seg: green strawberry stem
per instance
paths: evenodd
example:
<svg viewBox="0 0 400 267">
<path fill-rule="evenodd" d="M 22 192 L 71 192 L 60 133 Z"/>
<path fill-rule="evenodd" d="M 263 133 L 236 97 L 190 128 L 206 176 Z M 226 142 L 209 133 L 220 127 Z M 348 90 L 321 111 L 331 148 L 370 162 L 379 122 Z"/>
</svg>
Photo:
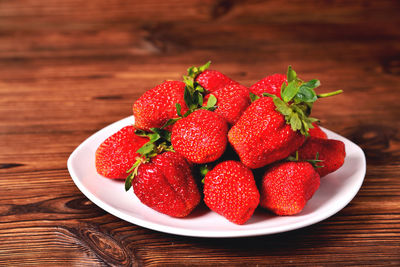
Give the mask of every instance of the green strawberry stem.
<svg viewBox="0 0 400 267">
<path fill-rule="evenodd" d="M 325 160 L 320 160 L 319 157 L 319 152 L 317 152 L 316 155 L 315 159 L 310 160 L 312 159 L 306 160 L 306 161 L 312 164 L 312 165 L 315 169 L 324 167 L 324 165 L 320 165 L 318 164 L 322 162 Z"/>
<path fill-rule="evenodd" d="M 336 91 L 335 91 L 327 93 L 321 94 L 317 94 L 317 97 L 320 98 L 328 97 L 340 94 L 344 91 L 342 90 L 338 90 Z"/>
<path fill-rule="evenodd" d="M 322 160 L 319 159 L 319 154 L 317 151 L 315 159 L 300 160 L 302 161 L 309 162 L 314 168 L 315 169 L 324 167 L 324 165 L 320 165 L 318 164 L 324 161 Z M 297 150 L 295 153 L 295 156 L 290 156 L 286 158 L 286 161 L 299 162 L 299 155 Z"/>
</svg>

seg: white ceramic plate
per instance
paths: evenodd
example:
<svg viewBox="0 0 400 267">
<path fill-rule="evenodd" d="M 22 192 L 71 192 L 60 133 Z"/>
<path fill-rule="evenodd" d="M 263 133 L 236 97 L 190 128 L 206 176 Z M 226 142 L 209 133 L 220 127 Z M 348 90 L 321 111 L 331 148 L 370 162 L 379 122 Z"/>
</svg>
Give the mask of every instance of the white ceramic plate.
<svg viewBox="0 0 400 267">
<path fill-rule="evenodd" d="M 95 152 L 98 146 L 108 137 L 123 127 L 134 123 L 134 117 L 132 116 L 116 122 L 95 133 L 75 149 L 68 159 L 68 169 L 73 180 L 79 189 L 93 202 L 101 208 L 119 218 L 143 227 L 163 232 L 180 235 L 202 237 L 237 237 L 263 235 L 283 232 L 300 228 L 319 222 L 338 212 L 350 202 L 360 189 L 366 172 L 366 162 L 364 153 L 357 145 L 345 138 L 328 130 L 324 129 L 330 138 L 344 141 L 347 153 L 344 165 L 337 171 L 322 178 L 320 187 L 300 214 L 292 216 L 275 216 L 258 208 L 251 219 L 243 225 L 236 225 L 228 221 L 223 217 L 209 210 L 204 206 L 197 207 L 193 213 L 185 218 L 174 218 L 157 212 L 141 203 L 131 189 L 125 193 L 124 182 L 105 178 L 97 174 L 95 167 Z"/>
</svg>

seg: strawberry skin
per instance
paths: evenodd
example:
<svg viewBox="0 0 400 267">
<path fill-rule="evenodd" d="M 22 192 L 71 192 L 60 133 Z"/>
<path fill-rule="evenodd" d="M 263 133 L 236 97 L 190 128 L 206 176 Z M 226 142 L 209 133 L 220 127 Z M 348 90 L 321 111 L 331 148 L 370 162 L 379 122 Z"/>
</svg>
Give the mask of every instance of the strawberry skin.
<svg viewBox="0 0 400 267">
<path fill-rule="evenodd" d="M 227 85 L 235 82 L 227 76 L 218 71 L 214 70 L 205 70 L 196 77 L 195 81 L 199 84 L 207 91 L 211 93 Z"/>
<path fill-rule="evenodd" d="M 249 168 L 259 168 L 276 161 L 287 157 L 297 150 L 303 144 L 305 137 L 298 131 L 293 131 L 290 125 L 286 123 L 284 116 L 275 110 L 276 108 L 271 97 L 262 97 L 252 103 L 242 115 L 236 124 L 232 127 L 228 133 L 229 141 L 238 154 L 242 162 Z"/>
<path fill-rule="evenodd" d="M 287 79 L 286 75 L 280 74 L 274 74 L 264 78 L 252 85 L 249 89 L 253 94 L 260 96 L 262 96 L 263 93 L 267 93 L 275 95 L 281 98 L 281 87 L 283 83 L 287 83 Z"/>
<path fill-rule="evenodd" d="M 185 83 L 178 81 L 166 81 L 145 92 L 133 105 L 133 114 L 135 117 L 135 126 L 140 129 L 148 131 L 152 128 L 161 128 L 169 119 L 178 117 L 176 109 L 176 103 L 180 104 L 182 108 L 182 113 L 185 113 L 188 109 L 185 103 L 184 98 Z"/>
<path fill-rule="evenodd" d="M 327 135 L 316 123 L 312 123 L 312 125 L 315 127 L 310 129 L 309 130 L 308 132 L 311 137 L 315 137 L 325 139 L 327 139 Z"/>
<path fill-rule="evenodd" d="M 217 166 L 207 173 L 204 179 L 204 200 L 206 205 L 215 212 L 223 216 L 230 221 L 237 224 L 244 224 L 251 217 L 259 203 L 260 195 L 256 186 L 253 175 L 250 169 L 246 167 L 241 163 L 236 161 L 226 161 L 217 165 Z"/>
<path fill-rule="evenodd" d="M 305 142 L 298 150 L 299 159 L 304 160 L 312 160 L 316 158 L 316 154 L 318 153 L 318 159 L 323 161 L 318 164 L 324 167 L 315 169 L 321 177 L 322 177 L 337 170 L 344 164 L 344 160 L 346 155 L 344 142 L 332 139 L 323 139 L 310 136 Z"/>
<path fill-rule="evenodd" d="M 150 139 L 138 136 L 135 133 L 135 128 L 132 126 L 126 126 L 105 140 L 97 149 L 95 155 L 95 164 L 97 172 L 104 177 L 118 179 L 124 179 L 129 175 L 125 172 L 130 169 L 135 162 L 137 156 L 140 156 L 135 152 Z"/>
<path fill-rule="evenodd" d="M 319 187 L 320 183 L 320 177 L 311 164 L 307 162 L 283 162 L 272 165 L 270 169 L 267 170 L 263 177 L 260 193 L 261 194 L 260 205 L 262 207 L 270 210 L 278 215 L 293 215 L 298 213 L 303 209 L 307 202 L 313 195 Z"/>
<path fill-rule="evenodd" d="M 159 212 L 174 217 L 185 217 L 200 203 L 200 194 L 190 168 L 185 159 L 177 153 L 171 152 L 166 152 L 153 157 L 151 162 L 140 165 L 138 169 L 138 174 L 134 178 L 132 182 L 133 190 L 135 194 L 142 203 Z"/>
<path fill-rule="evenodd" d="M 236 123 L 242 114 L 251 103 L 249 95 L 250 92 L 248 88 L 238 83 L 231 83 L 217 90 L 212 93 L 217 99 L 217 108 L 215 112 L 225 119 L 231 126 Z M 207 102 L 208 98 L 210 94 L 205 97 L 204 106 Z"/>
<path fill-rule="evenodd" d="M 226 121 L 214 112 L 201 109 L 196 111 L 195 111 L 186 117 L 179 120 L 173 125 L 171 136 L 171 142 L 174 149 L 192 163 L 206 163 L 214 161 L 220 157 L 224 153 L 227 143 L 227 135 L 228 127 Z"/>
</svg>

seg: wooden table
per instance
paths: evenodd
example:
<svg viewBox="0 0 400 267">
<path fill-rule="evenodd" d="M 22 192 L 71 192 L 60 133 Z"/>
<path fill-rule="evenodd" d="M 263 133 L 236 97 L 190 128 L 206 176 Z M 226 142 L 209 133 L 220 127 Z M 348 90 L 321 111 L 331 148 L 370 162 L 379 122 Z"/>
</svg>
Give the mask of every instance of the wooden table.
<svg viewBox="0 0 400 267">
<path fill-rule="evenodd" d="M 394 1 L 274 1 L 231 1 L 227 0 L 191 1 L 134 1 L 102 0 L 94 1 L 68 0 L 51 1 L 1 0 L 0 8 L 0 265 L 74 265 L 81 266 L 132 265 L 136 266 L 183 265 L 400 265 L 400 36 L 399 1 Z M 320 93 L 343 88 L 345 94 L 324 100 L 315 106 L 314 115 L 322 120 L 322 125 L 344 136 L 361 146 L 367 156 L 367 173 L 362 188 L 349 205 L 332 217 L 312 226 L 280 234 L 236 239 L 210 239 L 179 236 L 157 232 L 131 224 L 109 214 L 92 203 L 76 187 L 67 171 L 66 161 L 72 151 L 88 136 L 107 125 L 131 114 L 131 105 L 143 92 L 166 79 L 180 79 L 187 67 L 204 63 L 212 59 L 212 67 L 248 86 L 270 73 L 284 72 L 290 63 L 304 79 L 319 78 L 322 82 Z"/>
</svg>

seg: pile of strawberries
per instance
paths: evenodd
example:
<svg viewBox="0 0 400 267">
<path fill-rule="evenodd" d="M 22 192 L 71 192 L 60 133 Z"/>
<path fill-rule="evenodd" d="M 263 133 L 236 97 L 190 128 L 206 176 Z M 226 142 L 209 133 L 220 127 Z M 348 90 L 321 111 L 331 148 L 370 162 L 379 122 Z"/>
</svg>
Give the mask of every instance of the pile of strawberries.
<svg viewBox="0 0 400 267">
<path fill-rule="evenodd" d="M 320 85 L 319 80 L 302 81 L 290 66 L 286 75 L 276 74 L 268 76 L 247 88 L 218 71 L 208 69 L 210 62 L 200 67 L 191 67 L 181 81 L 166 81 L 145 92 L 133 105 L 135 125 L 125 127 L 105 140 L 96 150 L 96 168 L 98 173 L 109 178 L 125 180 L 125 189 L 132 187 L 134 193 L 142 203 L 159 212 L 175 217 L 184 217 L 191 213 L 202 200 L 211 209 L 235 224 L 244 224 L 259 206 L 278 215 L 292 215 L 300 212 L 319 187 L 321 177 L 335 171 L 343 165 L 345 156 L 345 146 L 341 141 L 329 139 L 317 124 L 317 119 L 310 117 L 314 102 L 319 98 L 339 94 L 341 90 L 325 94 L 316 94 L 314 89 Z"/>
</svg>

